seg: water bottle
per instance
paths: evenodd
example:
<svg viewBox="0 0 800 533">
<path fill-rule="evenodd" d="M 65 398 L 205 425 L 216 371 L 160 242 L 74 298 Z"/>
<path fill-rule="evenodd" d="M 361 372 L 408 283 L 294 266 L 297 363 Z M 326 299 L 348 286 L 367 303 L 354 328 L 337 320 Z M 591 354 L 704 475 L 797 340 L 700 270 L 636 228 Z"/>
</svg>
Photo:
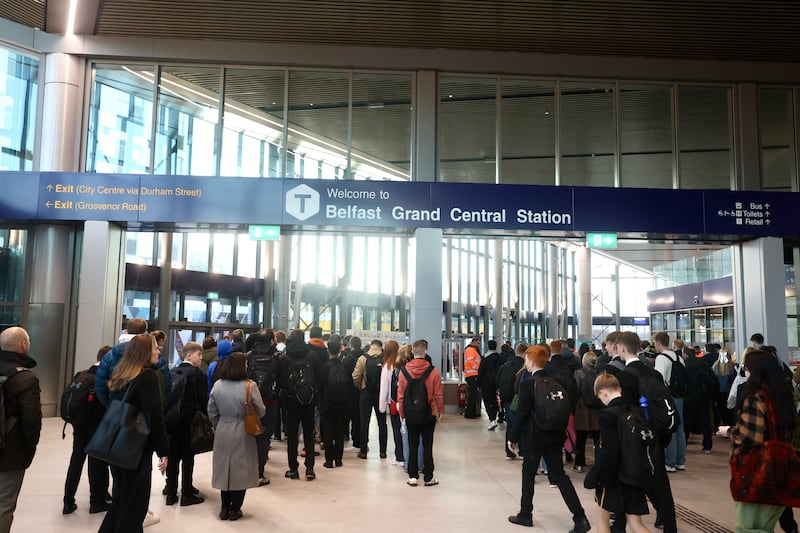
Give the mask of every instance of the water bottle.
<svg viewBox="0 0 800 533">
<path fill-rule="evenodd" d="M 639 399 L 639 405 L 646 420 L 650 421 L 649 405 L 647 397 L 645 395 L 641 395 Z"/>
</svg>

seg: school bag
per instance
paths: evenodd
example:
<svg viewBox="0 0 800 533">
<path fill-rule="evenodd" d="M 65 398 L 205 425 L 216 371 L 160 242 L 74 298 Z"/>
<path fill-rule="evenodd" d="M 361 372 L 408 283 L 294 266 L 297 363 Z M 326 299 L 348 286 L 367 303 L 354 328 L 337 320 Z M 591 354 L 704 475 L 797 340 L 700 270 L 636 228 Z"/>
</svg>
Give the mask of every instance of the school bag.
<svg viewBox="0 0 800 533">
<path fill-rule="evenodd" d="M 545 368 L 546 373 L 560 382 L 563 386 L 568 395 L 570 411 L 574 412 L 578 397 L 578 391 L 577 382 L 574 376 L 575 369 L 571 361 L 559 355 L 550 359 Z"/>
<path fill-rule="evenodd" d="M 291 360 L 289 368 L 289 378 L 290 392 L 296 399 L 300 405 L 309 405 L 313 404 L 317 397 L 318 393 L 316 379 L 313 368 L 309 361 L 310 356 L 308 355 L 299 360 Z"/>
<path fill-rule="evenodd" d="M 652 486 L 655 475 L 656 466 L 661 460 L 661 448 L 657 433 L 644 417 L 639 409 L 631 408 L 620 413 L 618 420 L 618 433 L 620 441 L 621 459 L 618 474 L 619 481 L 630 486 L 643 489 Z"/>
<path fill-rule="evenodd" d="M 679 362 L 678 356 L 674 359 L 668 354 L 664 352 L 660 353 L 668 358 L 667 359 L 671 361 L 671 368 L 669 384 L 669 390 L 672 397 L 684 397 L 688 395 L 689 389 L 689 375 L 685 365 Z"/>
<path fill-rule="evenodd" d="M 584 405 L 588 408 L 602 408 L 603 404 L 594 392 L 594 384 L 599 372 L 593 368 L 582 368 L 585 376 L 581 382 L 581 388 L 580 392 Z"/>
<path fill-rule="evenodd" d="M 628 364 L 625 370 L 637 376 L 640 399 L 641 403 L 641 396 L 645 397 L 647 404 L 646 410 L 639 406 L 641 413 L 649 423 L 651 428 L 659 435 L 668 435 L 674 433 L 680 424 L 681 419 L 676 405 L 660 373 L 646 368 L 642 369 Z"/>
<path fill-rule="evenodd" d="M 84 428 L 90 425 L 95 418 L 97 405 L 100 403 L 95 394 L 95 374 L 83 369 L 74 375 L 70 384 L 63 392 L 60 399 L 60 412 L 62 420 L 76 428 Z"/>
<path fill-rule="evenodd" d="M 531 380 L 534 393 L 533 420 L 537 427 L 545 431 L 566 431 L 571 413 L 571 404 L 569 394 L 565 386 L 555 378 L 548 376 L 534 375 Z"/>
<path fill-rule="evenodd" d="M 366 385 L 365 390 L 371 393 L 378 394 L 380 389 L 380 379 L 383 363 L 383 355 L 373 356 L 365 354 L 366 361 L 365 366 Z"/>
<path fill-rule="evenodd" d="M 28 369 L 22 367 L 17 367 L 11 370 L 8 374 L 0 375 L 0 448 L 4 448 L 6 443 L 6 437 L 13 428 L 17 421 L 17 417 L 9 416 L 6 414 L 5 395 L 5 386 L 8 380 L 17 374 Z"/>
<path fill-rule="evenodd" d="M 188 422 L 189 411 L 191 402 L 185 398 L 187 389 L 187 380 L 185 372 L 179 367 L 175 367 L 170 371 L 171 377 L 171 387 L 170 392 L 164 412 L 164 421 L 165 429 L 169 432 L 173 432 L 184 422 Z"/>
<path fill-rule="evenodd" d="M 276 373 L 277 356 L 272 354 L 260 353 L 252 353 L 248 359 L 248 370 L 249 378 L 257 384 L 263 401 L 266 402 L 272 400 L 275 396 L 277 371 Z"/>
<path fill-rule="evenodd" d="M 516 392 L 515 388 L 517 371 L 522 367 L 521 360 L 515 356 L 514 356 L 519 362 L 512 360 L 508 361 L 501 366 L 496 376 L 497 387 L 499 391 L 501 402 L 511 402 L 513 399 Z"/>
<path fill-rule="evenodd" d="M 401 370 L 407 381 L 403 402 L 403 409 L 407 425 L 423 425 L 430 421 L 432 414 L 431 408 L 428 399 L 428 392 L 425 382 L 434 367 L 430 365 L 419 378 L 413 378 L 409 373 L 405 367 Z"/>
<path fill-rule="evenodd" d="M 327 394 L 327 398 L 329 402 L 344 402 L 348 398 L 352 381 L 346 370 L 341 362 L 337 360 L 332 360 L 328 363 L 330 367 L 328 375 Z"/>
</svg>

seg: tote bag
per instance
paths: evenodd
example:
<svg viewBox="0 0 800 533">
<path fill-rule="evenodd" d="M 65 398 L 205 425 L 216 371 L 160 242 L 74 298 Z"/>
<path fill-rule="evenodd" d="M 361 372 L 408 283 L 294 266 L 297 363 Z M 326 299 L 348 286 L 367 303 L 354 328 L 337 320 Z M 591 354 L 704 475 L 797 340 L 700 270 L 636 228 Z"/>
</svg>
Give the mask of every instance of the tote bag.
<svg viewBox="0 0 800 533">
<path fill-rule="evenodd" d="M 252 381 L 248 381 L 247 383 L 245 408 L 246 406 L 245 427 L 246 432 L 251 435 L 260 435 L 264 433 L 265 429 L 262 425 L 259 417 L 251 401 L 251 390 L 253 383 Z"/>
<path fill-rule="evenodd" d="M 135 406 L 126 401 L 132 387 L 129 383 L 122 400 L 113 400 L 96 431 L 90 440 L 85 450 L 87 454 L 115 466 L 129 470 L 137 469 L 150 434 L 149 422 L 144 414 Z"/>
</svg>

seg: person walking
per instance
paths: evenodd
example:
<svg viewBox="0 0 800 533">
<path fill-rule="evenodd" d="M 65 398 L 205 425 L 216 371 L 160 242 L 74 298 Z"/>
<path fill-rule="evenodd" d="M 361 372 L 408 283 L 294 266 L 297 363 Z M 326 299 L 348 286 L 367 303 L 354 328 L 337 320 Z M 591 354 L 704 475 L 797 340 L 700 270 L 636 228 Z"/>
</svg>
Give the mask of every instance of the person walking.
<svg viewBox="0 0 800 533">
<path fill-rule="evenodd" d="M 219 380 L 215 383 L 208 400 L 208 416 L 215 429 L 212 464 L 212 487 L 221 491 L 221 508 L 219 514 L 219 519 L 235 521 L 241 518 L 246 489 L 258 486 L 258 457 L 255 437 L 245 431 L 246 401 L 248 392 L 258 417 L 264 417 L 266 410 L 258 388 L 254 382 L 248 379 L 246 359 L 243 353 L 237 352 L 228 357 L 228 362 L 219 369 Z"/>
</svg>

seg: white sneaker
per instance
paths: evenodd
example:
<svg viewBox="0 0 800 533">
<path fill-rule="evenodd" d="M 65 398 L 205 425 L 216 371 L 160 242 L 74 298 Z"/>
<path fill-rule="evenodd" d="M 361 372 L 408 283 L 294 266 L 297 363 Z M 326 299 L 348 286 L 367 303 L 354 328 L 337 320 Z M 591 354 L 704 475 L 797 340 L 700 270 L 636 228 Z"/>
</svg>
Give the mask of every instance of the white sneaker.
<svg viewBox="0 0 800 533">
<path fill-rule="evenodd" d="M 682 471 L 684 471 L 686 468 L 685 464 L 680 464 L 682 465 L 676 465 L 676 469 Z"/>
<path fill-rule="evenodd" d="M 487 430 L 492 431 L 498 426 L 497 422 L 494 420 L 492 420 L 489 425 L 487 429 Z"/>
<path fill-rule="evenodd" d="M 666 465 L 665 466 L 665 470 L 668 472 L 676 472 L 677 470 L 677 468 L 672 466 Z"/>
<path fill-rule="evenodd" d="M 160 517 L 152 511 L 148 510 L 142 526 L 144 528 L 151 526 L 160 522 Z"/>
<path fill-rule="evenodd" d="M 412 486 L 417 486 L 418 484 L 418 478 L 409 478 L 407 481 L 407 485 Z"/>
<path fill-rule="evenodd" d="M 424 482 L 424 486 L 431 486 L 438 485 L 439 481 L 435 478 L 430 479 L 432 480 L 426 481 Z"/>
</svg>

